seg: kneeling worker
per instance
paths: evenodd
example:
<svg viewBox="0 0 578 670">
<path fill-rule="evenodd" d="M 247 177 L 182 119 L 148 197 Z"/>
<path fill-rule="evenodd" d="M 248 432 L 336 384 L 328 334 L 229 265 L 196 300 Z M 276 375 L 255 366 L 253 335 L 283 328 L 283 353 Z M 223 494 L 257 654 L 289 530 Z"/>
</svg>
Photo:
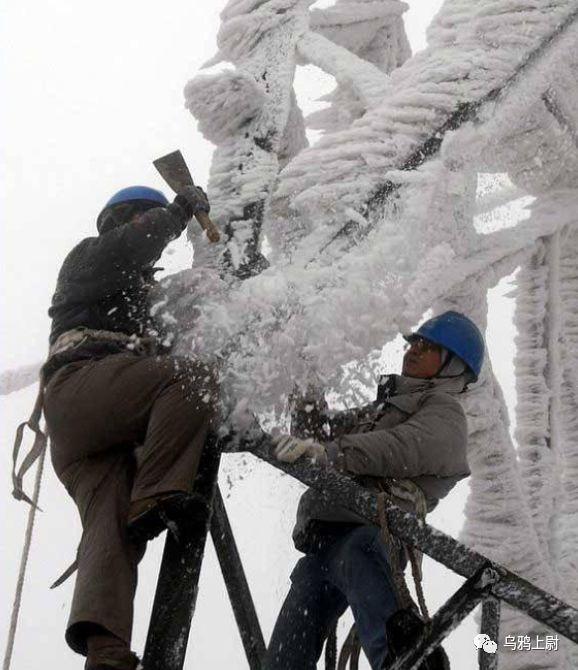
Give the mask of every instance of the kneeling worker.
<svg viewBox="0 0 578 670">
<path fill-rule="evenodd" d="M 416 511 L 409 497 L 431 511 L 458 481 L 468 476 L 466 418 L 457 397 L 472 382 L 476 381 L 483 363 L 484 345 L 481 333 L 471 320 L 458 312 L 447 312 L 426 322 L 414 333 L 406 337 L 409 346 L 403 360 L 402 374 L 382 377 L 375 402 L 363 408 L 342 412 L 330 419 L 330 440 L 322 443 L 285 435 L 276 438 L 275 454 L 278 460 L 290 463 L 305 457 L 316 465 L 332 467 L 352 475 L 363 485 L 373 490 L 388 492 L 396 505 L 410 511 Z M 301 497 L 293 536 L 296 548 L 305 553 L 291 574 L 291 587 L 277 620 L 269 646 L 266 664 L 267 670 L 311 670 L 315 669 L 327 636 L 347 607 L 351 607 L 362 647 L 374 670 L 385 668 L 395 654 L 393 639 L 388 640 L 388 621 L 400 609 L 389 557 L 378 528 L 348 509 L 330 504 L 314 489 L 310 489 Z"/>
</svg>

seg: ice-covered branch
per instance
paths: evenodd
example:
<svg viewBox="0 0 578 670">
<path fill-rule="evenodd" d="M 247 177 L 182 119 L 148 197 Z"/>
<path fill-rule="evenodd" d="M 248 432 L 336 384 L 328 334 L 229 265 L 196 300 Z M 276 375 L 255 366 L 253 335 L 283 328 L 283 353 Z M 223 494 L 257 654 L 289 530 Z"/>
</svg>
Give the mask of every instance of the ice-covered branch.
<svg viewBox="0 0 578 670">
<path fill-rule="evenodd" d="M 329 64 L 328 72 L 338 74 L 340 70 L 350 70 L 353 63 L 344 53 L 356 56 L 362 63 L 367 63 L 383 73 L 391 73 L 412 55 L 404 28 L 403 14 L 408 8 L 407 4 L 398 0 L 381 0 L 369 2 L 362 0 L 337 0 L 333 6 L 323 9 L 313 9 L 311 13 L 311 29 L 339 47 L 342 51 L 334 51 L 336 61 Z M 331 132 L 347 127 L 366 112 L 368 102 L 380 102 L 372 93 L 373 86 L 368 85 L 374 77 L 367 71 L 361 77 L 366 80 L 363 86 L 365 95 L 359 92 L 360 85 L 353 83 L 354 89 L 349 81 L 340 79 L 337 88 L 321 99 L 331 103 L 327 108 L 314 112 L 307 117 L 308 127 Z M 325 69 L 327 64 L 314 61 Z"/>
<path fill-rule="evenodd" d="M 477 200 L 475 207 L 475 216 L 479 216 L 491 212 L 497 208 L 508 204 L 518 199 L 527 195 L 526 191 L 518 187 L 512 185 Z"/>
<path fill-rule="evenodd" d="M 215 219 L 226 232 L 226 247 L 209 248 L 200 241 L 200 235 L 194 240 L 196 264 L 225 266 L 229 272 L 241 278 L 257 273 L 267 265 L 260 251 L 261 227 L 268 197 L 280 168 L 279 156 L 290 144 L 297 150 L 302 148 L 304 142 L 288 142 L 286 130 L 290 121 L 298 125 L 299 115 L 295 113 L 292 86 L 295 63 L 295 44 L 308 27 L 308 7 L 312 0 L 269 0 L 265 2 L 231 0 L 222 14 L 223 22 L 218 36 L 219 54 L 215 60 L 225 59 L 233 62 L 237 69 L 210 78 L 198 77 L 187 85 L 185 92 L 188 107 L 201 121 L 200 127 L 209 139 L 217 143 L 211 170 L 209 189 Z"/>
<path fill-rule="evenodd" d="M 360 58 L 346 49 L 335 44 L 323 36 L 312 32 L 307 32 L 297 44 L 298 52 L 305 61 L 317 66 L 329 74 L 333 75 L 338 83 L 349 87 L 356 95 L 365 110 L 375 105 L 389 89 L 389 80 L 388 76 L 371 63 Z"/>
<path fill-rule="evenodd" d="M 528 73 L 550 71 L 543 63 L 557 64 L 573 43 L 571 34 L 578 11 L 574 5 L 565 1 L 536 3 L 526 11 L 521 11 L 517 3 L 509 2 L 499 7 L 489 0 L 465 6 L 457 2 L 447 2 L 430 31 L 430 47 L 393 72 L 391 78 L 392 93 L 378 108 L 371 110 L 348 129 L 323 138 L 314 148 L 304 151 L 283 171 L 277 197 L 286 197 L 290 192 L 296 207 L 304 217 L 321 219 L 326 223 L 325 243 L 359 231 L 360 227 L 348 214 L 351 208 L 362 209 L 362 202 L 379 209 L 397 188 L 395 180 L 383 180 L 383 174 L 392 169 L 414 169 L 438 151 L 445 134 L 477 116 L 482 108 L 494 111 L 494 105 L 501 91 L 523 83 Z M 532 31 L 516 32 L 529 21 L 534 25 Z M 534 98 L 541 95 L 543 88 L 533 91 Z"/>
<path fill-rule="evenodd" d="M 509 424 L 504 398 L 488 363 L 482 379 L 474 389 L 465 396 L 464 407 L 467 413 L 470 432 L 468 444 L 468 459 L 471 471 L 470 492 L 466 508 L 466 521 L 462 535 L 463 542 L 490 557 L 550 592 L 555 588 L 556 582 L 547 551 L 540 544 L 531 513 L 522 476 L 508 428 Z M 454 308 L 471 314 L 480 325 L 484 324 L 487 312 L 486 294 L 493 277 L 482 273 L 457 286 L 450 296 L 437 305 L 438 309 Z M 530 660 L 544 670 L 564 667 L 552 655 L 536 652 L 506 655 L 501 648 L 500 669 L 528 668 Z M 545 633 L 538 624 L 506 607 L 502 613 L 501 629 L 504 635 L 516 630 L 523 630 L 525 634 Z"/>
<path fill-rule="evenodd" d="M 552 273 L 557 270 L 556 263 L 551 265 L 549 249 L 560 233 L 556 233 L 537 244 L 535 251 L 521 268 L 517 276 L 515 324 L 518 332 L 516 338 L 517 351 L 516 356 L 517 415 L 516 438 L 519 446 L 518 451 L 528 497 L 528 503 L 543 551 L 549 557 L 549 528 L 553 510 L 554 496 L 558 475 L 556 464 L 555 431 L 553 425 L 558 419 L 550 409 L 558 393 L 559 379 L 558 366 L 550 363 L 549 358 L 556 355 L 559 344 L 558 327 L 552 309 L 556 309 L 549 299 L 552 291 Z"/>
<path fill-rule="evenodd" d="M 576 362 L 578 358 L 578 225 L 563 230 L 560 237 L 559 289 L 558 295 L 560 315 L 560 360 L 562 375 L 560 382 L 559 408 L 556 423 L 557 436 L 559 440 L 558 459 L 560 473 L 559 478 L 560 486 L 555 497 L 555 515 L 551 522 L 550 543 L 554 561 L 567 601 L 576 606 L 578 602 L 578 566 L 576 560 L 578 553 L 578 392 L 576 373 Z M 578 646 L 568 644 L 567 651 L 570 668 L 578 667 Z"/>
<path fill-rule="evenodd" d="M 570 136 L 577 150 L 578 148 L 578 129 L 575 123 L 568 114 L 563 111 L 557 102 L 555 94 L 550 88 L 546 93 L 543 94 L 542 99 L 547 110 L 552 114 L 559 124 Z"/>
</svg>

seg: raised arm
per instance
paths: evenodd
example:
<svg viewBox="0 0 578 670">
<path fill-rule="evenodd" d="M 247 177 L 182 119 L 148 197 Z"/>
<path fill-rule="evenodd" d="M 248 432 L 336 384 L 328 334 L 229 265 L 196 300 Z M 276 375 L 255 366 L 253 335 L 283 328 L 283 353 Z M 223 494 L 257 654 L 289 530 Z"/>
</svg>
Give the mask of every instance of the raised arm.
<svg viewBox="0 0 578 670">
<path fill-rule="evenodd" d="M 173 203 L 165 207 L 155 207 L 141 214 L 131 221 L 108 230 L 97 237 L 87 238 L 77 245 L 66 259 L 60 273 L 52 309 L 76 303 L 88 303 L 98 301 L 126 288 L 142 283 L 143 272 L 151 267 L 160 256 L 168 243 L 180 235 L 196 211 L 210 211 L 209 203 L 203 191 L 197 187 L 191 187 L 181 195 L 177 195 Z"/>
<path fill-rule="evenodd" d="M 184 229 L 190 217 L 182 206 L 176 201 L 166 207 L 161 207 L 150 209 L 131 222 L 122 225 L 102 235 L 86 240 L 85 254 L 92 262 L 96 268 L 102 267 L 107 270 L 114 269 L 139 269 L 149 266 L 158 259 L 169 242 L 178 237 Z"/>
</svg>

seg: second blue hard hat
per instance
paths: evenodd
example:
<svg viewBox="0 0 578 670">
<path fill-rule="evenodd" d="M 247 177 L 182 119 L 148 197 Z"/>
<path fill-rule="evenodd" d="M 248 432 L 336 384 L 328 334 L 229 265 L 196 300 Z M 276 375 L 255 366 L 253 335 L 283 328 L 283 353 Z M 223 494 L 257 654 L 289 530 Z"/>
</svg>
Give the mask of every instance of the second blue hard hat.
<svg viewBox="0 0 578 670">
<path fill-rule="evenodd" d="M 419 336 L 443 347 L 460 358 L 469 368 L 477 380 L 483 364 L 485 352 L 485 346 L 482 334 L 474 322 L 463 314 L 455 311 L 448 311 L 424 322 L 415 333 L 406 336 L 407 341 L 415 336 Z"/>
</svg>

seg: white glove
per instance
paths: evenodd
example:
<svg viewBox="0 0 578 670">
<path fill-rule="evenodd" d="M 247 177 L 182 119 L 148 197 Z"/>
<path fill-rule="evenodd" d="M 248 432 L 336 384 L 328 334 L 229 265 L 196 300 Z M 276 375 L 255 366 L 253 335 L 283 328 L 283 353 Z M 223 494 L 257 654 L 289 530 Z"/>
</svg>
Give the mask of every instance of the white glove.
<svg viewBox="0 0 578 670">
<path fill-rule="evenodd" d="M 323 445 L 316 442 L 311 438 L 303 439 L 284 434 L 273 437 L 272 441 L 275 447 L 273 452 L 277 460 L 287 463 L 293 463 L 304 456 L 308 457 L 316 465 L 327 465 L 328 460 L 326 451 Z"/>
</svg>

